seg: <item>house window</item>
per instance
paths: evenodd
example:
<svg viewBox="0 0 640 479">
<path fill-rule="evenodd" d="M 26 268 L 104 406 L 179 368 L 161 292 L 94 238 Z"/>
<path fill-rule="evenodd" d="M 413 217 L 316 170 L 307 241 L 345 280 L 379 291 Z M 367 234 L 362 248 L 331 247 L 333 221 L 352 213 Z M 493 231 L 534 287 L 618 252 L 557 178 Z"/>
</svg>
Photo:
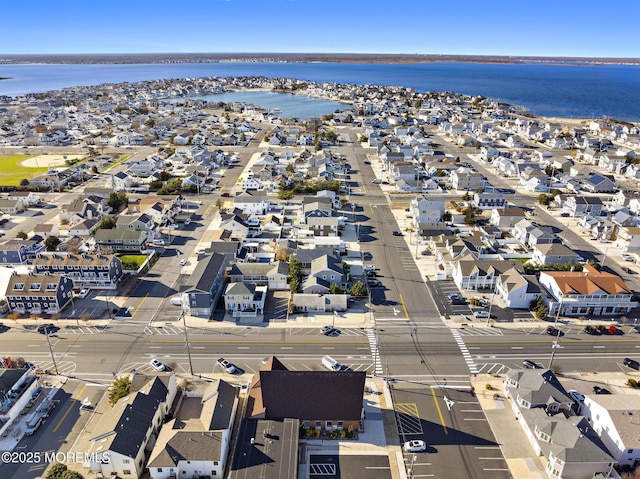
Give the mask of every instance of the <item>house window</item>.
<svg viewBox="0 0 640 479">
<path fill-rule="evenodd" d="M 126 464 L 130 463 L 130 459 L 124 459 L 121 461 L 125 464 Z"/>
<path fill-rule="evenodd" d="M 317 429 L 321 429 L 322 425 L 321 426 L 321 421 L 316 421 L 315 424 L 315 428 Z"/>
<path fill-rule="evenodd" d="M 130 475 L 131 473 L 131 471 L 129 470 L 124 470 L 123 468 L 123 475 Z"/>
<path fill-rule="evenodd" d="M 326 421 L 326 429 L 332 429 L 333 426 L 332 421 Z"/>
<path fill-rule="evenodd" d="M 344 424 L 343 421 L 338 421 L 337 425 L 339 430 L 344 428 Z"/>
</svg>

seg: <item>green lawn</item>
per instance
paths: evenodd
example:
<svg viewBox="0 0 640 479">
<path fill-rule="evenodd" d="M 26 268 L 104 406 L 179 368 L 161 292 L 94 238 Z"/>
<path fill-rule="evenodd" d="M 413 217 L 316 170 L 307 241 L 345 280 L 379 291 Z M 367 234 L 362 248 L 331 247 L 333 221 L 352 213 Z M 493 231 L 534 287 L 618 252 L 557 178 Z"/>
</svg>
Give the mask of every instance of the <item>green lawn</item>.
<svg viewBox="0 0 640 479">
<path fill-rule="evenodd" d="M 29 156 L 23 155 L 0 155 L 0 185 L 5 186 L 18 186 L 21 180 L 25 178 L 29 180 L 33 177 L 45 172 L 48 171 L 48 167 L 33 168 L 21 166 L 21 162 L 30 157 Z"/>
</svg>

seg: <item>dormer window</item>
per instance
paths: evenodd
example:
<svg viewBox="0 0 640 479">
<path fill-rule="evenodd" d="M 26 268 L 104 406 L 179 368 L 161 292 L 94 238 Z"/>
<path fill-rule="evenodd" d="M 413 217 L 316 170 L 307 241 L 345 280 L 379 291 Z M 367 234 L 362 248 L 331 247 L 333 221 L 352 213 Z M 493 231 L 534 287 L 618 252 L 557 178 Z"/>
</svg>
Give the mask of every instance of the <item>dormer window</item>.
<svg viewBox="0 0 640 479">
<path fill-rule="evenodd" d="M 39 291 L 41 288 L 41 284 L 39 283 L 31 283 L 29 289 L 31 291 Z"/>
<path fill-rule="evenodd" d="M 21 291 L 24 290 L 24 284 L 22 283 L 17 283 L 15 284 L 13 289 L 17 291 Z"/>
<path fill-rule="evenodd" d="M 56 284 L 54 283 L 48 283 L 46 287 L 47 290 L 50 291 L 55 291 L 56 289 Z"/>
</svg>

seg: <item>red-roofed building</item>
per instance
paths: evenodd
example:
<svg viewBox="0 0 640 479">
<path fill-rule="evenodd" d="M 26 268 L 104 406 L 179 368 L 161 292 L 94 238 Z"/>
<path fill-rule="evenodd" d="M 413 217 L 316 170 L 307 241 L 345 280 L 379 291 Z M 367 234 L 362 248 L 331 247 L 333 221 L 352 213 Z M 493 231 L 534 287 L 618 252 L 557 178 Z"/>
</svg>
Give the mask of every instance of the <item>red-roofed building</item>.
<svg viewBox="0 0 640 479">
<path fill-rule="evenodd" d="M 540 273 L 539 282 L 549 294 L 546 299 L 549 309 L 549 316 L 555 316 L 560 311 L 560 315 L 567 316 L 618 316 L 627 314 L 638 305 L 629 286 L 617 275 L 599 271 L 590 265 L 585 263 L 582 271 L 568 272 L 545 271 Z"/>
</svg>

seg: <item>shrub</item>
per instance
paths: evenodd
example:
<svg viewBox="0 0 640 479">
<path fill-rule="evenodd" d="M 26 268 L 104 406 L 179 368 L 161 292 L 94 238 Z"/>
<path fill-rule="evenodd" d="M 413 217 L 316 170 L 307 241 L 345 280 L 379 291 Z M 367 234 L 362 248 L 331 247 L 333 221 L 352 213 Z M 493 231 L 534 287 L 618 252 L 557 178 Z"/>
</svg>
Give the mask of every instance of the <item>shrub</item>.
<svg viewBox="0 0 640 479">
<path fill-rule="evenodd" d="M 633 379 L 634 378 L 629 378 L 626 383 L 627 385 L 628 386 L 634 388 L 638 388 L 639 385 L 637 380 Z"/>
<path fill-rule="evenodd" d="M 321 432 L 320 429 L 314 429 L 313 432 L 313 437 L 317 438 L 320 437 Z"/>
<path fill-rule="evenodd" d="M 493 390 L 493 386 L 491 384 L 487 383 L 485 387 L 486 390 Z"/>
<path fill-rule="evenodd" d="M 305 429 L 305 436 L 308 438 L 314 435 L 314 430 L 310 428 L 306 428 L 308 429 Z"/>
</svg>

